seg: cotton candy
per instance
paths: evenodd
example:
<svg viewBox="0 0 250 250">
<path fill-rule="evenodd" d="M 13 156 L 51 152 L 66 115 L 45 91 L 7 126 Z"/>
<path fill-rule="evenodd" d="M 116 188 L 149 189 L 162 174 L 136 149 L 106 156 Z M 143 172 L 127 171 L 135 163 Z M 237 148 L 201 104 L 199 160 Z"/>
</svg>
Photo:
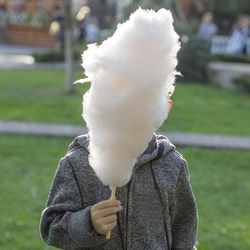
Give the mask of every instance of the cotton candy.
<svg viewBox="0 0 250 250">
<path fill-rule="evenodd" d="M 180 47 L 179 38 L 173 27 L 173 20 L 171 12 L 165 9 L 161 9 L 156 12 L 152 10 L 145 10 L 138 8 L 125 23 L 118 25 L 114 34 L 100 45 L 92 44 L 88 45 L 88 49 L 84 52 L 82 58 L 86 76 L 91 82 L 91 86 L 88 92 L 83 96 L 83 116 L 89 130 L 90 141 L 89 146 L 89 163 L 102 183 L 111 187 L 121 187 L 129 181 L 137 159 L 145 150 L 154 133 L 162 124 L 168 115 L 168 100 L 174 89 L 174 85 L 177 61 L 176 56 Z"/>
</svg>

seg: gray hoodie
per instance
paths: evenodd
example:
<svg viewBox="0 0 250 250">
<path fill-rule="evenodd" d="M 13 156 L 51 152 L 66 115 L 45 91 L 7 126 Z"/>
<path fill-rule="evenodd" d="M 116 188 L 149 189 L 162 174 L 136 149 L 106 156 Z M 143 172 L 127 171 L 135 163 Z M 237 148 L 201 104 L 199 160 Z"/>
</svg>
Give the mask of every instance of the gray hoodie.
<svg viewBox="0 0 250 250">
<path fill-rule="evenodd" d="M 88 148 L 89 140 L 88 135 L 83 135 L 76 138 L 70 146 L 67 154 L 61 159 L 50 190 L 47 206 L 42 214 L 40 228 L 42 238 L 47 244 L 64 249 L 72 249 L 135 250 L 165 250 L 169 249 L 182 250 L 193 250 L 197 231 L 197 213 L 195 201 L 190 185 L 188 168 L 186 162 L 166 137 L 154 135 L 145 152 L 137 159 L 130 182 L 126 185 L 117 189 L 116 195 L 124 209 L 118 213 L 118 224 L 112 232 L 110 240 L 106 240 L 105 235 L 97 234 L 91 225 L 90 209 L 92 205 L 109 198 L 111 193 L 109 187 L 102 184 L 96 176 L 88 162 Z"/>
</svg>

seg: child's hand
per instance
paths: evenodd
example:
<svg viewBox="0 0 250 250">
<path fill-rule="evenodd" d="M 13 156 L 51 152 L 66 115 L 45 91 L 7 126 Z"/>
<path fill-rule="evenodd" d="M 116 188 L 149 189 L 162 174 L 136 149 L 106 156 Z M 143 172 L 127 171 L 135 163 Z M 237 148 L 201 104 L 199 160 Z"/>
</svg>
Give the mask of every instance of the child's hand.
<svg viewBox="0 0 250 250">
<path fill-rule="evenodd" d="M 116 213 L 122 210 L 122 208 L 120 205 L 120 201 L 116 200 L 106 200 L 92 206 L 91 209 L 91 216 L 92 224 L 96 232 L 100 234 L 106 234 L 116 226 L 117 222 L 117 217 Z"/>
</svg>

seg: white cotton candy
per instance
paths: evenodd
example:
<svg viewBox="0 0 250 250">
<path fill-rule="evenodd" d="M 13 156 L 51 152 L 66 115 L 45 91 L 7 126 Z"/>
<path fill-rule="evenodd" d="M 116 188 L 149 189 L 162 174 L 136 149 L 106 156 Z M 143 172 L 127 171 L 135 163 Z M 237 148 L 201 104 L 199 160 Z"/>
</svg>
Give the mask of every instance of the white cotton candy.
<svg viewBox="0 0 250 250">
<path fill-rule="evenodd" d="M 157 12 L 138 9 L 125 23 L 119 24 L 114 34 L 100 45 L 91 44 L 83 54 L 83 65 L 86 76 L 91 80 L 91 86 L 88 92 L 84 95 L 83 104 L 83 116 L 88 126 L 90 139 L 89 150 L 89 161 L 91 166 L 100 180 L 111 187 L 121 187 L 129 181 L 137 158 L 143 153 L 156 130 L 160 127 L 168 115 L 168 107 L 169 95 L 174 89 L 173 84 L 175 80 L 175 68 L 177 64 L 176 56 L 180 46 L 178 40 L 179 38 L 173 27 L 173 19 L 170 11 L 162 9 Z"/>
</svg>

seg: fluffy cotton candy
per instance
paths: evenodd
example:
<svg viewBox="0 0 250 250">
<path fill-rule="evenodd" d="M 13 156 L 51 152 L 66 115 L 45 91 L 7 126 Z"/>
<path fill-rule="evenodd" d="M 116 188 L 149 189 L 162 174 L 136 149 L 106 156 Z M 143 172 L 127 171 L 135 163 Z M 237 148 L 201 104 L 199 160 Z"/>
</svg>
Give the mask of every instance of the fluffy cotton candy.
<svg viewBox="0 0 250 250">
<path fill-rule="evenodd" d="M 103 183 L 115 187 L 120 187 L 126 184 L 130 179 L 137 157 L 143 153 L 156 130 L 160 127 L 168 115 L 168 105 L 169 97 L 174 89 L 173 85 L 175 78 L 175 68 L 177 64 L 176 56 L 180 46 L 178 41 L 179 37 L 174 30 L 171 12 L 165 9 L 157 11 L 138 9 L 125 23 L 119 24 L 114 34 L 100 45 L 91 44 L 83 54 L 83 67 L 87 76 L 91 82 L 91 86 L 88 92 L 84 95 L 83 104 L 83 116 L 88 126 L 90 139 L 89 150 L 89 161 L 96 174 Z"/>
</svg>

